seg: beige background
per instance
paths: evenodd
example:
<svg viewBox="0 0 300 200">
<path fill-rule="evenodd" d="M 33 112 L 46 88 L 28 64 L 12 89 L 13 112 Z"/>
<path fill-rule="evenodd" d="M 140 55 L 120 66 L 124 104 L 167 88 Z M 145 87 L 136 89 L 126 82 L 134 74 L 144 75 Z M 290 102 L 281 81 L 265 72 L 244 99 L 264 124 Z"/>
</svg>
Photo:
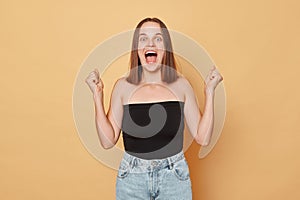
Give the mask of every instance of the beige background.
<svg viewBox="0 0 300 200">
<path fill-rule="evenodd" d="M 242 1 L 238 0 L 220 1 L 110 1 L 105 2 L 97 1 L 56 1 L 0 1 L 1 70 L 0 77 L 1 92 L 0 97 L 1 124 L 0 157 L 0 199 L 90 199 L 114 199 L 116 171 L 104 166 L 89 154 L 79 139 L 74 123 L 72 109 L 72 95 L 75 78 L 83 61 L 94 47 L 102 41 L 119 32 L 133 28 L 143 17 L 156 16 L 162 19 L 169 28 L 179 31 L 193 38 L 207 50 L 223 75 L 227 98 L 227 109 L 225 125 L 221 137 L 213 150 L 205 159 L 199 160 L 197 154 L 200 147 L 194 142 L 186 153 L 190 167 L 194 199 L 215 200 L 279 200 L 284 199 L 295 200 L 300 198 L 300 164 L 299 147 L 300 97 L 298 90 L 299 83 L 298 79 L 300 59 L 298 54 L 300 41 L 299 4 L 297 0 L 279 1 Z"/>
</svg>

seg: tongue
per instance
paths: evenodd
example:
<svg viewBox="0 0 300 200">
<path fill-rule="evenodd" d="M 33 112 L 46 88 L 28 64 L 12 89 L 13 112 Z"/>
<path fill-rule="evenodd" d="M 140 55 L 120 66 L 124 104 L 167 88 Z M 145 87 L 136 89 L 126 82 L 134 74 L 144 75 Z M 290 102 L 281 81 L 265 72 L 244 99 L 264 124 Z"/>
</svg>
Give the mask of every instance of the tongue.
<svg viewBox="0 0 300 200">
<path fill-rule="evenodd" d="M 156 62 L 156 56 L 147 56 L 146 59 L 147 64 L 148 63 L 152 62 Z"/>
</svg>

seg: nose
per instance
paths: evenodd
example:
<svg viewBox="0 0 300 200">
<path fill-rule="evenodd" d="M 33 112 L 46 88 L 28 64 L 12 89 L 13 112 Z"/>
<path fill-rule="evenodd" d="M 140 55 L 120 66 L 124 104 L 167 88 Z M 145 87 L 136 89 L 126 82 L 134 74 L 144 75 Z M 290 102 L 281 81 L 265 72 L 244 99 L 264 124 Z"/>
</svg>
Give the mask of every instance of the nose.
<svg viewBox="0 0 300 200">
<path fill-rule="evenodd" d="M 150 47 L 155 46 L 155 44 L 153 40 L 154 39 L 150 39 L 148 45 L 148 46 L 152 46 Z"/>
</svg>

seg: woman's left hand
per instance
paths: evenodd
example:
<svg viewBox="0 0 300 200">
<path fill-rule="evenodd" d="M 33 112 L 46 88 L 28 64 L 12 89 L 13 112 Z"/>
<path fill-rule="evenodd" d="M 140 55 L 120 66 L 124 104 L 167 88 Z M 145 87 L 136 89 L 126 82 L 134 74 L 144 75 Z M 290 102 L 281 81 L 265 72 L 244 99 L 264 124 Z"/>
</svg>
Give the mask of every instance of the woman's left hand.
<svg viewBox="0 0 300 200">
<path fill-rule="evenodd" d="M 210 71 L 205 80 L 206 88 L 205 87 L 206 91 L 206 92 L 210 92 L 210 93 L 214 92 L 214 91 L 216 87 L 223 79 L 223 78 L 218 71 L 214 65 L 213 67 Z"/>
</svg>

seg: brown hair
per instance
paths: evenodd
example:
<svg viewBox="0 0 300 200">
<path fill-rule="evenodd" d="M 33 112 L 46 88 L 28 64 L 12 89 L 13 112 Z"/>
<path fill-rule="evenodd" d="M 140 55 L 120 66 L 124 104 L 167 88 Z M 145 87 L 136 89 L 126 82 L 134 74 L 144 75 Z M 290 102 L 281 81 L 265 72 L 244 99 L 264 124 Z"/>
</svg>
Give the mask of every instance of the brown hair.
<svg viewBox="0 0 300 200">
<path fill-rule="evenodd" d="M 141 21 L 138 24 L 134 32 L 132 44 L 132 48 L 130 58 L 130 72 L 126 80 L 130 83 L 138 85 L 141 80 L 142 72 L 143 69 L 138 55 L 138 47 L 139 31 L 142 25 L 146 22 L 155 22 L 159 24 L 162 30 L 162 34 L 165 48 L 165 53 L 162 61 L 161 74 L 162 81 L 169 83 L 176 81 L 178 77 L 174 55 L 170 36 L 169 32 L 166 26 L 162 21 L 157 18 L 146 18 Z"/>
</svg>

